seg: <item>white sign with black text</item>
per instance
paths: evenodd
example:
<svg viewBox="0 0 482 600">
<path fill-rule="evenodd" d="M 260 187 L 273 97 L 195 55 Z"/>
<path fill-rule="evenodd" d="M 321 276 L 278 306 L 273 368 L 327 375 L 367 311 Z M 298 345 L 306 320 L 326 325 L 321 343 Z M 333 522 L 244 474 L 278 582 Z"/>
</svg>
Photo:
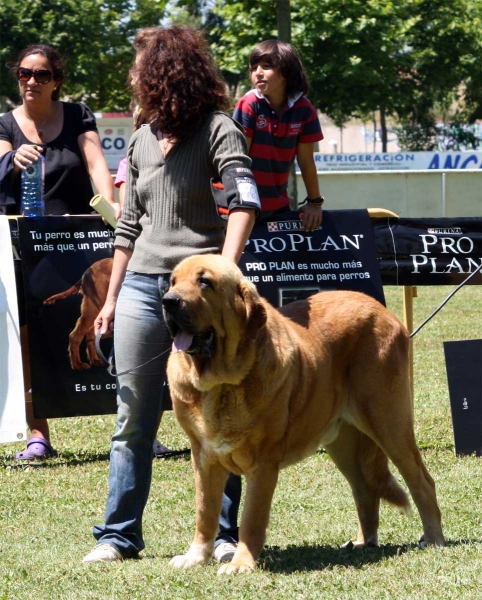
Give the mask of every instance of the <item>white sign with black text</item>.
<svg viewBox="0 0 482 600">
<path fill-rule="evenodd" d="M 330 154 L 314 153 L 315 163 L 318 172 L 330 171 L 415 170 L 475 170 L 482 169 L 482 151 L 464 152 L 401 152 L 395 153 L 358 153 Z"/>
<path fill-rule="evenodd" d="M 0 215 L 0 443 L 14 442 L 26 439 L 26 426 L 25 403 L 20 335 L 14 267 L 10 231 L 8 218 Z"/>
</svg>

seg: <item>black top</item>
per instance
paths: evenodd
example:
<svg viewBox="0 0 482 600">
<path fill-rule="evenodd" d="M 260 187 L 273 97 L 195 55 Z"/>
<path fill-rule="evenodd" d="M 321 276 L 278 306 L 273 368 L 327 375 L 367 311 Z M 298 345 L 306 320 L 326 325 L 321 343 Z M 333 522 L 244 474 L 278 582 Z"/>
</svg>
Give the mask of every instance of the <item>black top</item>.
<svg viewBox="0 0 482 600">
<path fill-rule="evenodd" d="M 89 202 L 93 195 L 92 184 L 78 144 L 78 137 L 88 131 L 97 131 L 94 115 L 86 105 L 62 102 L 63 110 L 63 124 L 62 129 L 58 137 L 47 143 L 36 145 L 44 147 L 43 155 L 45 159 L 45 175 L 44 188 L 45 214 L 58 215 L 67 214 L 88 214 L 93 210 L 89 207 Z M 33 143 L 23 134 L 12 113 L 11 111 L 0 117 L 0 139 L 10 142 L 14 150 L 25 144 Z M 13 210 L 8 211 L 13 214 L 20 214 L 20 199 L 19 180 L 15 187 L 18 206 Z"/>
</svg>

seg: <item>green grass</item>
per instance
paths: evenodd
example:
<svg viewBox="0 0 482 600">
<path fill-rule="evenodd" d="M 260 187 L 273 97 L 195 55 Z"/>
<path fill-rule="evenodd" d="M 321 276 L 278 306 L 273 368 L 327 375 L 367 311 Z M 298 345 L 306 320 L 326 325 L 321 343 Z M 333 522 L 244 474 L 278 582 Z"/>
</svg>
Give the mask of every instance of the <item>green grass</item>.
<svg viewBox="0 0 482 600">
<path fill-rule="evenodd" d="M 267 543 L 255 574 L 218 578 L 216 565 L 181 573 L 168 566 L 169 558 L 187 548 L 194 531 L 194 487 L 191 463 L 188 456 L 155 461 L 152 487 L 144 522 L 146 549 L 141 560 L 109 565 L 83 565 L 81 559 L 93 547 L 92 526 L 103 521 L 107 486 L 109 441 L 114 427 L 114 416 L 51 420 L 52 441 L 60 456 L 39 466 L 19 467 L 12 458 L 23 446 L 19 444 L 0 445 L 0 600 L 195 599 L 362 599 L 481 598 L 482 539 L 482 461 L 475 457 L 456 458 L 454 454 L 453 437 L 442 341 L 482 338 L 482 307 L 480 287 L 464 287 L 415 338 L 415 399 L 416 433 L 426 464 L 435 480 L 448 543 L 447 548 L 419 550 L 416 543 L 422 533 L 417 511 L 409 519 L 390 506 L 382 505 L 379 548 L 359 552 L 340 549 L 341 544 L 356 535 L 357 518 L 348 485 L 325 453 L 319 452 L 304 462 L 282 472 L 274 499 Z M 418 288 L 419 297 L 414 300 L 414 325 L 424 320 L 453 288 Z M 182 449 L 189 444 L 170 412 L 163 420 L 159 437 L 167 446 Z M 388 306 L 400 316 L 402 289 L 386 288 Z"/>
</svg>

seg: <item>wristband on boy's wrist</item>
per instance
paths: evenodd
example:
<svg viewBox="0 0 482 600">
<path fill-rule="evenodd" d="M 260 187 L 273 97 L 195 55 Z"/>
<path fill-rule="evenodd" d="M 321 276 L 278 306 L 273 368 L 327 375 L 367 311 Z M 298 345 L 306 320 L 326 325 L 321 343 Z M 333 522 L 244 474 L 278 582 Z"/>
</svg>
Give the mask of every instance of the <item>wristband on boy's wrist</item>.
<svg viewBox="0 0 482 600">
<path fill-rule="evenodd" d="M 325 198 L 322 196 L 316 197 L 318 198 L 311 199 L 307 196 L 305 199 L 304 203 L 307 203 L 316 207 L 322 207 L 323 203 L 325 202 Z"/>
</svg>

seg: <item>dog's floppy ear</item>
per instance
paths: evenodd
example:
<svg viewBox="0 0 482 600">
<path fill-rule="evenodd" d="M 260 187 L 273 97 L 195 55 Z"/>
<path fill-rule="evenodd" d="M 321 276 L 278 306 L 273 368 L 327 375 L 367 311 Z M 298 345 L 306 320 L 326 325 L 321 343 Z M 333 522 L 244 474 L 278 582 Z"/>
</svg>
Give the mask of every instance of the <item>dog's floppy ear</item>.
<svg viewBox="0 0 482 600">
<path fill-rule="evenodd" d="M 246 280 L 240 282 L 238 289 L 238 293 L 244 303 L 246 314 L 245 329 L 245 333 L 247 337 L 254 340 L 256 337 L 259 330 L 266 324 L 267 318 L 267 313 L 265 308 L 254 285 Z"/>
</svg>

